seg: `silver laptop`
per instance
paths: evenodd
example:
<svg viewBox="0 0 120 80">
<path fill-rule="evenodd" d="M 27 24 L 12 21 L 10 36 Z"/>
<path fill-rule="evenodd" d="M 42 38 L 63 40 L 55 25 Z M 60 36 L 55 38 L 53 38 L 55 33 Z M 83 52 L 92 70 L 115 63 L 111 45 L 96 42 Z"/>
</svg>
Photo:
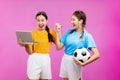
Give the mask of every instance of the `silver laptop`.
<svg viewBox="0 0 120 80">
<path fill-rule="evenodd" d="M 30 31 L 16 31 L 17 40 L 21 39 L 23 42 L 23 44 L 38 44 L 38 42 L 34 42 L 32 38 L 32 32 Z"/>
</svg>

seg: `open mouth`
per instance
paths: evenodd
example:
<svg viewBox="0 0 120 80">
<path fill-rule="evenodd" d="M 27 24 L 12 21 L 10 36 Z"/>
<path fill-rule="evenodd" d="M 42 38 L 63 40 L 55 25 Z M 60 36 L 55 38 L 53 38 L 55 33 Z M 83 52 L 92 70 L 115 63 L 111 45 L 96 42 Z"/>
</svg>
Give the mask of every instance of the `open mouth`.
<svg viewBox="0 0 120 80">
<path fill-rule="evenodd" d="M 39 28 L 43 28 L 45 26 L 43 25 L 39 25 Z"/>
<path fill-rule="evenodd" d="M 75 24 L 71 24 L 73 25 L 74 28 L 75 26 Z"/>
</svg>

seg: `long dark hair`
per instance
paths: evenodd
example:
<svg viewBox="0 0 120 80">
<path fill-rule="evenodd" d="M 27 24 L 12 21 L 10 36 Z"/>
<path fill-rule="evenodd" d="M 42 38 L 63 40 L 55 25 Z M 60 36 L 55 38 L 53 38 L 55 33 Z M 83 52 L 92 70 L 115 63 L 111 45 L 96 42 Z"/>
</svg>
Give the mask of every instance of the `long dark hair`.
<svg viewBox="0 0 120 80">
<path fill-rule="evenodd" d="M 86 22 L 86 15 L 83 11 L 77 10 L 79 11 L 76 11 L 72 14 L 78 18 L 78 20 L 83 20 L 82 27 L 83 27 L 82 34 L 80 37 L 80 39 L 83 39 L 84 35 L 84 29 Z M 76 30 L 74 29 L 72 30 L 71 30 L 69 34 L 71 34 Z"/>
<path fill-rule="evenodd" d="M 45 30 L 47 31 L 48 35 L 49 42 L 52 42 L 53 41 L 53 37 L 50 33 L 49 28 L 46 24 L 46 26 Z M 46 20 L 48 20 L 48 16 L 47 16 L 46 12 L 42 11 L 40 12 L 38 12 L 35 17 L 37 20 L 37 16 L 41 15 L 45 17 Z"/>
</svg>

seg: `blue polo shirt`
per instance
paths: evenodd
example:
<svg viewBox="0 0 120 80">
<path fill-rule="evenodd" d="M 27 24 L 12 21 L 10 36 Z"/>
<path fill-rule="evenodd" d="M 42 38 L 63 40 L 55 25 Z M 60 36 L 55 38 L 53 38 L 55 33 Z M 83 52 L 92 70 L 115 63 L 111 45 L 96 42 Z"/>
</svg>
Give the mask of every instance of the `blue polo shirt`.
<svg viewBox="0 0 120 80">
<path fill-rule="evenodd" d="M 66 34 L 62 36 L 60 40 L 62 43 L 63 45 L 64 43 L 65 48 L 64 53 L 65 51 L 65 54 L 69 55 L 73 55 L 73 52 L 78 48 L 84 48 L 82 47 L 90 49 L 94 47 L 96 47 L 96 45 L 93 39 L 92 35 L 85 30 L 84 31 L 84 35 L 83 39 L 80 39 L 80 37 L 82 34 L 82 32 L 78 33 L 75 31 L 71 34 L 69 34 L 71 30 L 69 30 L 65 33 Z"/>
</svg>

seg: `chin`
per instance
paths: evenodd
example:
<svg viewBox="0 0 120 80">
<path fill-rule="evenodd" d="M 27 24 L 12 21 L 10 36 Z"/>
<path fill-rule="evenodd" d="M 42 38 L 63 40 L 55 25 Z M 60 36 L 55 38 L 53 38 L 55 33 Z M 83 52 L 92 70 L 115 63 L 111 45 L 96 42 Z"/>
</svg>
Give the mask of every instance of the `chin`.
<svg viewBox="0 0 120 80">
<path fill-rule="evenodd" d="M 39 30 L 46 30 L 43 28 L 39 28 Z"/>
<path fill-rule="evenodd" d="M 75 26 L 72 27 L 75 28 Z"/>
</svg>

